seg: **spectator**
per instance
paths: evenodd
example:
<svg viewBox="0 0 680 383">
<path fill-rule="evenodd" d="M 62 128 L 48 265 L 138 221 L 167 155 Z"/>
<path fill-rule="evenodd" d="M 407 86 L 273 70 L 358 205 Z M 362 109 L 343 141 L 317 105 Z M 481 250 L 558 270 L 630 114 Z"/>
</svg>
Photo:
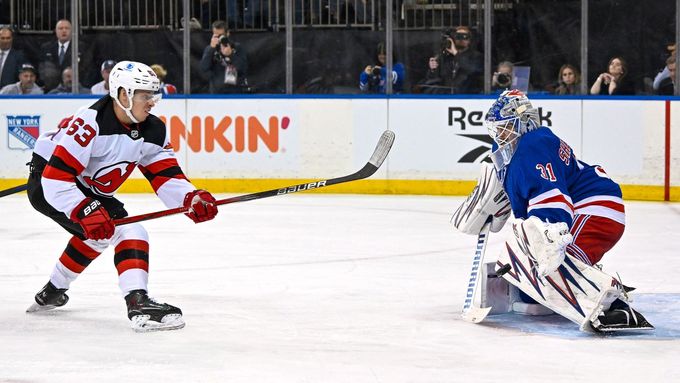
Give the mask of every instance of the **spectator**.
<svg viewBox="0 0 680 383">
<path fill-rule="evenodd" d="M 102 95 L 109 94 L 109 78 L 111 70 L 115 66 L 117 62 L 109 59 L 104 61 L 101 66 L 100 71 L 103 80 L 92 86 L 91 91 L 92 95 Z"/>
<path fill-rule="evenodd" d="M 654 92 L 658 93 L 660 85 L 662 81 L 670 76 L 670 72 L 668 66 L 665 66 L 663 70 L 656 75 L 653 81 L 653 88 Z M 674 45 L 669 45 L 667 48 L 670 53 L 671 57 L 675 55 L 676 44 L 672 44 Z"/>
<path fill-rule="evenodd" d="M 360 90 L 364 93 L 385 93 L 386 89 L 386 81 L 387 76 L 386 69 L 386 47 L 382 42 L 377 45 L 374 65 L 368 65 L 360 75 Z M 403 89 L 405 73 L 404 65 L 393 58 L 392 79 L 393 89 L 393 93 L 401 93 Z"/>
<path fill-rule="evenodd" d="M 580 81 L 581 83 L 580 73 L 577 68 L 570 64 L 564 64 L 560 69 L 558 73 L 558 86 L 554 89 L 554 94 L 559 95 L 576 95 L 581 93 L 580 88 Z"/>
<path fill-rule="evenodd" d="M 429 69 L 425 79 L 420 83 L 425 93 L 477 93 L 481 92 L 482 64 L 481 55 L 472 48 L 471 31 L 466 25 L 455 28 L 454 33 L 446 32 L 442 35 L 441 53 L 429 59 Z"/>
<path fill-rule="evenodd" d="M 657 94 L 662 95 L 675 95 L 675 87 L 674 80 L 675 82 L 676 63 L 676 59 L 675 55 L 671 55 L 666 61 L 666 68 L 668 68 L 669 76 L 664 79 L 660 82 Z"/>
<path fill-rule="evenodd" d="M 13 49 L 13 31 L 8 28 L 0 28 L 0 88 L 13 83 L 17 80 L 22 63 L 23 64 L 27 62 L 22 51 Z"/>
<path fill-rule="evenodd" d="M 175 86 L 171 84 L 168 84 L 164 82 L 167 75 L 167 71 L 162 65 L 158 64 L 154 64 L 150 66 L 159 79 L 160 81 L 160 90 L 164 95 L 171 94 L 176 94 L 177 90 Z"/>
<path fill-rule="evenodd" d="M 55 29 L 56 40 L 44 43 L 40 49 L 40 54 L 39 73 L 46 90 L 50 90 L 56 87 L 59 83 L 61 75 L 66 67 L 72 66 L 71 53 L 71 45 L 72 29 L 70 20 L 62 19 L 57 22 Z M 80 39 L 78 56 L 81 57 L 84 50 L 84 42 Z M 89 64 L 80 59 L 79 65 L 85 70 Z"/>
<path fill-rule="evenodd" d="M 608 67 L 608 71 L 600 74 L 590 89 L 590 94 L 595 95 L 630 95 L 635 93 L 632 85 L 626 77 L 628 70 L 625 60 L 621 57 L 615 56 L 609 62 Z"/>
<path fill-rule="evenodd" d="M 497 68 L 492 77 L 492 91 L 495 92 L 500 93 L 509 88 L 513 87 L 513 73 L 514 67 L 513 63 L 507 61 L 503 61 L 497 65 Z"/>
<path fill-rule="evenodd" d="M 73 73 L 71 67 L 66 67 L 62 73 L 62 82 L 55 88 L 49 91 L 48 94 L 72 94 L 72 87 Z M 90 94 L 90 89 L 86 88 L 79 84 L 78 94 Z"/>
<path fill-rule="evenodd" d="M 247 60 L 244 54 L 235 48 L 233 42 L 226 36 L 222 36 L 219 40 L 219 44 L 216 49 L 210 46 L 206 48 L 200 62 L 200 67 L 202 71 L 209 73 L 210 77 L 210 92 L 214 94 L 217 93 L 241 93 L 249 91 L 247 79 L 247 73 L 248 65 Z"/>
<path fill-rule="evenodd" d="M 5 95 L 36 95 L 44 93 L 42 89 L 35 83 L 37 74 L 34 66 L 30 64 L 23 64 L 20 69 L 19 77 L 19 81 L 13 84 L 7 85 L 0 90 L 0 94 Z"/>
</svg>

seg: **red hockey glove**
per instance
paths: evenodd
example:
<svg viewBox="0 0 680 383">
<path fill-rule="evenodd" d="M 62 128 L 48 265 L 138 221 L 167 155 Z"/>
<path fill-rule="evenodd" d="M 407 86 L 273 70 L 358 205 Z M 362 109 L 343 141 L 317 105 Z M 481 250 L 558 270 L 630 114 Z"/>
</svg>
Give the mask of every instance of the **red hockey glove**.
<svg viewBox="0 0 680 383">
<path fill-rule="evenodd" d="M 189 209 L 189 213 L 184 213 L 196 223 L 207 221 L 213 219 L 216 215 L 218 211 L 215 204 L 216 200 L 208 191 L 198 189 L 188 193 L 187 194 L 184 199 L 183 206 Z"/>
<path fill-rule="evenodd" d="M 115 230 L 115 226 L 113 221 L 110 217 L 108 213 L 99 201 L 88 197 L 81 202 L 73 211 L 71 215 L 71 219 L 82 227 L 84 234 L 87 239 L 92 239 L 96 240 L 109 239 L 113 236 Z"/>
</svg>

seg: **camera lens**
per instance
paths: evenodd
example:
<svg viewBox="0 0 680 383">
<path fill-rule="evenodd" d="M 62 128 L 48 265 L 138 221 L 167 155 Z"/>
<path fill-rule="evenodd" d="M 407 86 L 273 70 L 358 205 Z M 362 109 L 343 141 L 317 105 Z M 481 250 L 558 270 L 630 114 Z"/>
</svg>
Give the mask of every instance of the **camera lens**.
<svg viewBox="0 0 680 383">
<path fill-rule="evenodd" d="M 372 75 L 375 76 L 380 76 L 380 73 L 381 69 L 377 67 L 374 67 L 372 70 Z"/>
<path fill-rule="evenodd" d="M 499 73 L 497 77 L 497 81 L 500 86 L 506 87 L 511 85 L 511 83 L 512 79 L 510 75 L 505 73 Z"/>
</svg>

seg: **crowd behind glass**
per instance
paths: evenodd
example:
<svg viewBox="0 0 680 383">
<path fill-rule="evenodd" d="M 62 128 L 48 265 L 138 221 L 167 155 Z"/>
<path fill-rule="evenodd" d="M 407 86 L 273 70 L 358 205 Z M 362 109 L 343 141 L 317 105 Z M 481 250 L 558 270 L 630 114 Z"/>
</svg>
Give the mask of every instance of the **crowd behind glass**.
<svg viewBox="0 0 680 383">
<path fill-rule="evenodd" d="M 357 67 L 333 68 L 336 73 L 334 78 L 346 79 L 352 86 L 341 87 L 323 86 L 322 82 L 333 82 L 326 77 L 313 78 L 296 89 L 293 93 L 385 93 L 390 80 L 393 94 L 484 94 L 484 80 L 489 78 L 491 93 L 497 93 L 508 88 L 519 88 L 529 92 L 560 95 L 581 95 L 583 89 L 591 95 L 674 95 L 675 63 L 675 46 L 670 35 L 665 38 L 655 70 L 636 77 L 631 76 L 628 57 L 639 53 L 632 51 L 624 55 L 613 54 L 589 77 L 595 79 L 589 82 L 580 75 L 578 58 L 559 63 L 542 65 L 540 70 L 554 73 L 553 81 L 536 81 L 531 74 L 537 67 L 502 57 L 502 53 L 496 53 L 491 73 L 485 76 L 483 49 L 480 31 L 467 25 L 453 25 L 440 29 L 429 32 L 435 48 L 421 54 L 429 57 L 421 62 L 404 63 L 393 51 L 391 74 L 387 73 L 387 48 L 383 32 L 377 43 L 366 46 L 340 47 L 349 55 L 362 51 L 369 60 Z M 73 27 L 67 17 L 61 17 L 54 26 L 51 39 L 39 45 L 37 57 L 30 57 L 14 46 L 17 32 L 9 25 L 0 26 L 0 94 L 10 95 L 33 94 L 72 94 L 73 71 L 71 67 Z M 189 24 L 193 34 L 199 34 L 205 44 L 200 54 L 192 50 L 192 72 L 200 73 L 190 80 L 203 85 L 197 93 L 228 94 L 269 93 L 285 93 L 259 88 L 249 80 L 256 70 L 248 64 L 253 53 L 239 38 L 238 27 L 231 18 L 224 20 L 210 20 L 202 12 L 200 18 L 191 18 Z M 94 51 L 84 42 L 79 40 L 78 49 L 80 71 L 78 93 L 99 95 L 108 93 L 108 75 L 118 59 L 139 59 L 135 57 L 105 57 L 98 59 L 87 53 Z M 147 62 L 162 81 L 162 89 L 165 94 L 183 93 L 181 73 L 169 73 L 167 63 L 160 62 Z M 269 26 L 258 33 L 281 33 Z M 304 22 L 305 14 L 298 12 L 293 16 Z M 165 82 L 166 78 L 174 80 L 175 84 Z M 227 10 L 227 14 L 234 15 L 234 10 Z M 348 21 L 346 29 L 353 28 Z M 585 88 L 580 84 L 587 81 Z"/>
</svg>

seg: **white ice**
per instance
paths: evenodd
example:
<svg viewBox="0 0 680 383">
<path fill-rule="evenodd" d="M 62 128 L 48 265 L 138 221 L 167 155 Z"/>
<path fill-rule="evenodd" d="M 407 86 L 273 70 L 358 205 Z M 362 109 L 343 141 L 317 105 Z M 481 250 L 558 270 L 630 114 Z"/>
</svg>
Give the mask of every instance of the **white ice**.
<svg viewBox="0 0 680 383">
<path fill-rule="evenodd" d="M 531 330 L 545 325 L 541 320 L 514 315 L 509 322 L 493 320 L 475 326 L 460 319 L 476 238 L 453 232 L 448 217 L 462 199 L 455 197 L 318 195 L 298 194 L 222 206 L 215 221 L 196 225 L 184 216 L 165 217 L 143 223 L 150 234 L 150 295 L 182 308 L 187 325 L 183 330 L 139 335 L 130 329 L 113 262 L 112 250 L 103 253 L 72 286 L 68 305 L 40 315 L 24 313 L 37 291 L 44 285 L 69 236 L 51 220 L 33 211 L 24 194 L 0 198 L 0 382 L 557 382 L 680 382 L 680 252 L 677 247 L 680 230 L 680 204 L 627 202 L 627 228 L 622 241 L 604 258 L 605 272 L 619 273 L 624 283 L 636 287 L 642 311 L 657 328 L 656 334 L 604 337 L 578 333 L 570 322 L 558 322 L 558 330 Z M 132 215 L 164 208 L 154 195 L 119 195 Z M 494 234 L 487 252 L 489 258 L 499 249 L 503 235 Z"/>
</svg>

